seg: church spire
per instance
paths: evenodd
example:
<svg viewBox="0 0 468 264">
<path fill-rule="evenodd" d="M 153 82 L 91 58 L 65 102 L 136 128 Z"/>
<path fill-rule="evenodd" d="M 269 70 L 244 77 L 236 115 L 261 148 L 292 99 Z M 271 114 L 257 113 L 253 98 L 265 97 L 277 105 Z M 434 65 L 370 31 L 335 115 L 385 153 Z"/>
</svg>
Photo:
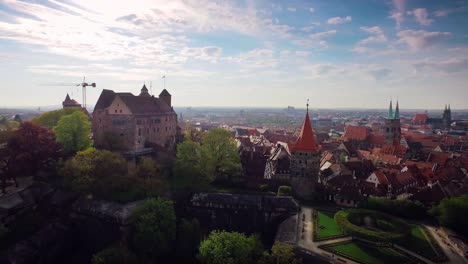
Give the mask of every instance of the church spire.
<svg viewBox="0 0 468 264">
<path fill-rule="evenodd" d="M 399 111 L 399 103 L 397 98 L 396 108 L 395 109 L 394 119 L 398 119 L 400 118 Z"/>
<path fill-rule="evenodd" d="M 390 102 L 388 114 L 388 119 L 393 119 L 394 117 L 392 104 L 392 100 L 390 100 Z"/>
</svg>

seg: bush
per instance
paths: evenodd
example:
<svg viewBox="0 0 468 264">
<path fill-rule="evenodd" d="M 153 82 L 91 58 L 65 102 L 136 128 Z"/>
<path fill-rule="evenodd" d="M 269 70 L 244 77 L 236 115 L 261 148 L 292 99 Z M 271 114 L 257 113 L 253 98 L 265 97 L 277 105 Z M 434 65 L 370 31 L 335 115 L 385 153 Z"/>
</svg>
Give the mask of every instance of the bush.
<svg viewBox="0 0 468 264">
<path fill-rule="evenodd" d="M 346 211 L 340 211 L 335 214 L 335 221 L 349 234 L 356 237 L 371 241 L 390 242 L 400 239 L 408 235 L 411 231 L 410 227 L 406 222 L 402 220 L 387 214 L 375 211 L 360 209 L 350 209 Z M 387 223 L 383 229 L 392 227 L 392 231 L 385 231 L 371 230 L 364 227 L 360 226 L 363 222 L 362 218 L 366 216 L 371 217 L 375 219 L 377 224 L 384 222 Z"/>
<path fill-rule="evenodd" d="M 99 252 L 92 257 L 91 263 L 94 264 L 128 264 L 139 263 L 136 257 L 127 249 L 122 247 L 112 246 L 111 246 Z"/>
<path fill-rule="evenodd" d="M 277 194 L 277 196 L 291 196 L 292 192 L 292 190 L 290 186 L 279 186 Z"/>
<path fill-rule="evenodd" d="M 360 207 L 372 210 L 382 211 L 383 212 L 401 217 L 409 218 L 414 219 L 422 219 L 427 218 L 427 208 L 423 204 L 418 201 L 404 200 L 392 200 L 385 198 L 373 197 L 369 197 L 367 201 L 361 204 Z"/>
<path fill-rule="evenodd" d="M 452 228 L 454 230 L 468 236 L 468 226 L 466 223 L 466 216 L 468 216 L 468 194 L 463 196 L 450 198 L 444 198 L 439 205 L 435 207 L 431 210 L 431 214 L 435 216 L 438 220 L 441 225 Z"/>
<path fill-rule="evenodd" d="M 269 191 L 269 185 L 267 184 L 261 184 L 259 188 L 261 192 L 265 192 Z"/>
</svg>

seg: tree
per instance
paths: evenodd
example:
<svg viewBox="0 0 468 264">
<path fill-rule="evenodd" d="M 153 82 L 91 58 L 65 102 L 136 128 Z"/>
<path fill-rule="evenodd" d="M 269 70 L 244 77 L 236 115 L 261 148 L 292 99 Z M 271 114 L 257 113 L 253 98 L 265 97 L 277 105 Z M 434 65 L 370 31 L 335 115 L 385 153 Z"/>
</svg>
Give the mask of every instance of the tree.
<svg viewBox="0 0 468 264">
<path fill-rule="evenodd" d="M 16 176 L 22 174 L 30 174 L 35 173 L 40 169 L 45 169 L 50 167 L 51 162 L 58 158 L 58 153 L 59 147 L 56 143 L 54 133 L 48 129 L 33 124 L 29 122 L 26 122 L 21 125 L 19 129 L 11 133 L 6 143 L 6 147 L 0 148 L 0 173 L 2 177 L 2 190 L 5 194 L 6 181 L 8 178 L 12 178 L 17 186 Z"/>
<path fill-rule="evenodd" d="M 106 191 L 101 189 L 107 189 L 111 188 L 104 183 L 114 180 L 115 181 L 120 177 L 122 177 L 127 174 L 127 164 L 125 160 L 117 154 L 104 150 L 97 150 L 93 148 L 90 148 L 79 152 L 72 158 L 66 161 L 63 167 L 60 171 L 60 174 L 65 177 L 65 181 L 70 187 L 76 191 L 87 192 L 93 192 L 93 190 Z"/>
<path fill-rule="evenodd" d="M 65 153 L 74 153 L 78 151 L 84 150 L 92 145 L 90 137 L 91 133 L 91 125 L 86 114 L 80 111 L 76 111 L 71 114 L 63 116 L 58 122 L 56 127 L 54 129 L 57 137 L 57 141 L 63 146 Z"/>
<path fill-rule="evenodd" d="M 438 220 L 441 225 L 452 228 L 452 229 L 465 235 L 466 237 L 468 234 L 468 226 L 466 223 L 466 217 L 468 214 L 468 195 L 462 195 L 464 196 L 449 198 L 444 198 L 440 203 L 440 204 L 432 209 L 431 212 Z"/>
<path fill-rule="evenodd" d="M 167 189 L 168 183 L 167 178 L 162 172 L 159 165 L 151 158 L 143 157 L 139 162 L 136 167 L 135 172 L 135 176 L 141 181 L 144 186 L 145 191 L 147 192 L 147 196 L 151 196 L 162 195 Z"/>
<path fill-rule="evenodd" d="M 158 257 L 166 255 L 171 248 L 176 236 L 176 218 L 172 201 L 165 200 L 160 198 L 151 198 L 141 207 L 137 209 L 134 213 L 135 233 L 133 239 L 133 246 L 134 250 L 147 259 L 153 261 Z"/>
<path fill-rule="evenodd" d="M 14 118 L 14 122 L 15 121 L 21 124 L 23 122 L 21 116 L 18 114 L 16 114 Z"/>
<path fill-rule="evenodd" d="M 292 192 L 292 190 L 290 186 L 280 186 L 278 187 L 277 196 L 291 196 Z"/>
<path fill-rule="evenodd" d="M 243 264 L 256 263 L 262 253 L 262 248 L 259 239 L 255 236 L 248 237 L 243 234 L 235 232 L 217 231 L 212 231 L 206 240 L 202 241 L 199 247 L 199 253 L 198 258 L 202 263 L 211 264 L 237 264 L 235 263 Z"/>
<path fill-rule="evenodd" d="M 258 263 L 261 264 L 301 264 L 303 259 L 296 257 L 293 246 L 285 243 L 278 242 L 273 245 L 271 252 L 271 254 L 267 252 L 265 252 L 261 259 L 260 259 Z"/>
<path fill-rule="evenodd" d="M 232 176 L 240 173 L 241 167 L 240 158 L 235 141 L 227 130 L 220 128 L 216 128 L 208 131 L 208 133 L 203 137 L 201 147 L 201 167 L 208 178 L 212 180 L 219 179 Z"/>
<path fill-rule="evenodd" d="M 91 262 L 93 264 L 134 264 L 139 263 L 136 257 L 132 252 L 128 251 L 128 249 L 124 247 L 114 246 L 110 246 L 97 253 L 92 257 Z"/>
<path fill-rule="evenodd" d="M 194 258 L 198 250 L 200 242 L 201 234 L 201 230 L 199 221 L 195 218 L 190 221 L 185 219 L 181 219 L 178 226 L 177 237 L 177 244 L 176 248 L 177 254 L 185 263 Z"/>
<path fill-rule="evenodd" d="M 46 112 L 39 116 L 32 119 L 31 122 L 34 124 L 49 128 L 49 129 L 53 129 L 58 123 L 60 119 L 64 116 L 69 115 L 73 113 L 79 111 L 81 113 L 82 109 L 78 107 L 73 107 L 71 108 L 65 108 L 63 109 Z"/>
</svg>

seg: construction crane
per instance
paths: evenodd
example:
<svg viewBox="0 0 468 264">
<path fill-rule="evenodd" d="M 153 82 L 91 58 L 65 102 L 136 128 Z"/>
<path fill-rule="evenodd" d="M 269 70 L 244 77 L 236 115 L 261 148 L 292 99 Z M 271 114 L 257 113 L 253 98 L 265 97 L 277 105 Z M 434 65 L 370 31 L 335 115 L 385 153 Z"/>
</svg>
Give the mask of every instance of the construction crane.
<svg viewBox="0 0 468 264">
<path fill-rule="evenodd" d="M 82 88 L 82 107 L 86 109 L 86 87 L 90 86 L 92 87 L 96 87 L 96 83 L 88 83 L 85 81 L 85 77 L 84 75 L 82 83 L 77 83 L 79 84 L 73 83 L 55 83 L 49 84 L 51 83 L 45 84 L 41 84 L 39 85 L 48 86 L 81 86 Z"/>
<path fill-rule="evenodd" d="M 81 86 L 82 88 L 82 97 L 83 99 L 82 104 L 83 108 L 87 109 L 86 108 L 86 87 L 90 86 L 92 87 L 96 87 L 96 83 L 89 83 L 89 84 L 85 82 L 85 75 L 83 78 L 83 82 L 79 84 L 75 85 L 77 86 Z"/>
</svg>

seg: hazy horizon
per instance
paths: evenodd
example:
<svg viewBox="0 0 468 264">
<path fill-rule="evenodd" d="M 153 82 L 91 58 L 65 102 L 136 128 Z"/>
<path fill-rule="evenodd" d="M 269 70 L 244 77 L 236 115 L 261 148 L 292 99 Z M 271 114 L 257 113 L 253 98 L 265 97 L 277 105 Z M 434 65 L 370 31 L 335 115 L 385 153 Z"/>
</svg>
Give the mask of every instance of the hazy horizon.
<svg viewBox="0 0 468 264">
<path fill-rule="evenodd" d="M 162 77 L 166 76 L 164 85 L 173 96 L 173 104 L 197 107 L 215 106 L 230 107 L 303 107 L 308 97 L 312 109 L 386 109 L 391 98 L 399 98 L 401 109 L 442 109 L 448 103 L 454 109 L 468 109 L 468 35 L 464 25 L 468 24 L 468 1 L 405 0 L 381 1 L 370 0 L 334 1 L 204 1 L 165 1 L 103 2 L 90 0 L 40 1 L 6 1 L 0 2 L 0 72 L 2 76 L 0 107 L 33 107 L 59 105 L 68 93 L 81 104 L 81 88 L 74 86 L 86 76 L 86 81 L 97 83 L 97 88 L 88 88 L 87 105 L 94 105 L 102 89 L 138 94 L 144 82 L 157 97 L 164 86 Z"/>
</svg>

